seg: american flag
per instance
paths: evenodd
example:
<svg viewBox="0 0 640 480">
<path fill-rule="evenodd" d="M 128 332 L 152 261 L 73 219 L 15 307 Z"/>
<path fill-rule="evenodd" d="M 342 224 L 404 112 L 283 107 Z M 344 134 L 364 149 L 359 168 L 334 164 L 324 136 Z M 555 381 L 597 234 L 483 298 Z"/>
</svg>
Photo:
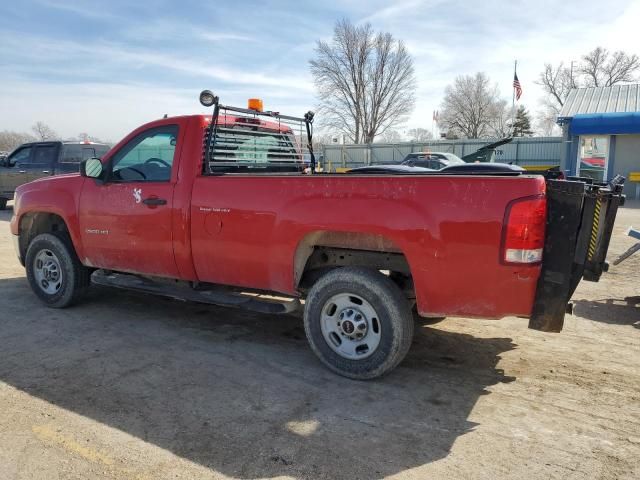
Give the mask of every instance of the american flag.
<svg viewBox="0 0 640 480">
<path fill-rule="evenodd" d="M 517 73 L 514 72 L 513 88 L 515 89 L 515 96 L 516 100 L 519 100 L 522 94 L 522 89 L 519 80 L 517 76 Z"/>
</svg>

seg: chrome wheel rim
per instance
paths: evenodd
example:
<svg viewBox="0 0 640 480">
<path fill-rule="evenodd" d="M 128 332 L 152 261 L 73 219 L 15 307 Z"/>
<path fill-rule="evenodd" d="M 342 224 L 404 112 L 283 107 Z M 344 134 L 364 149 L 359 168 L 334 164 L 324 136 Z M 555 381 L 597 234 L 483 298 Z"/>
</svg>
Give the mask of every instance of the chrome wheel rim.
<svg viewBox="0 0 640 480">
<path fill-rule="evenodd" d="M 381 326 L 377 312 L 370 303 L 360 296 L 348 293 L 334 295 L 328 299 L 322 308 L 321 321 L 321 329 L 325 340 L 328 346 L 341 357 L 352 360 L 360 360 L 368 357 L 374 353 L 380 344 L 381 334 Z"/>
<path fill-rule="evenodd" d="M 51 250 L 43 249 L 35 256 L 33 266 L 34 276 L 37 284 L 44 293 L 51 295 L 58 293 L 62 287 L 63 281 L 63 274 L 59 259 Z"/>
</svg>

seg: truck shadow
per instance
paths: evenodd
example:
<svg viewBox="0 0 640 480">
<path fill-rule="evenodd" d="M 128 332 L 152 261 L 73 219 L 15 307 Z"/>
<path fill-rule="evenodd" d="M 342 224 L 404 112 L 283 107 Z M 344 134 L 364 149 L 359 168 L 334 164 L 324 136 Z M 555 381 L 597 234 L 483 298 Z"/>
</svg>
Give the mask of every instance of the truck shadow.
<svg viewBox="0 0 640 480">
<path fill-rule="evenodd" d="M 488 393 L 487 386 L 514 380 L 497 367 L 501 354 L 517 347 L 509 338 L 478 338 L 433 327 L 418 327 L 412 350 L 403 364 L 384 379 L 367 382 L 352 381 L 333 375 L 318 363 L 306 343 L 300 319 L 293 316 L 270 316 L 229 309 L 190 304 L 116 290 L 95 288 L 86 303 L 64 311 L 45 309 L 36 302 L 23 277 L 0 280 L 4 300 L 0 300 L 0 380 L 45 401 L 120 430 L 225 475 L 246 479 L 287 475 L 298 478 L 381 478 L 446 457 L 456 439 L 476 426 L 468 418 L 479 397 Z"/>
<path fill-rule="evenodd" d="M 640 329 L 640 296 L 630 296 L 623 299 L 610 298 L 595 300 L 575 300 L 574 313 L 579 316 L 591 320 L 609 324 L 630 325 Z"/>
</svg>

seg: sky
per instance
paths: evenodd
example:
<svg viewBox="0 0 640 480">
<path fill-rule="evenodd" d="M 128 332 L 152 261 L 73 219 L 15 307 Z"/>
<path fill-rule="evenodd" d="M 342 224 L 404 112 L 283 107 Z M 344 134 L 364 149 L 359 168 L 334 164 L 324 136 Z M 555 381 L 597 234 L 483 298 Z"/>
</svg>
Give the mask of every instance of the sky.
<svg viewBox="0 0 640 480">
<path fill-rule="evenodd" d="M 541 108 L 542 90 L 535 82 L 545 63 L 572 62 L 597 46 L 639 54 L 640 0 L 566 1 L 357 0 L 353 1 L 211 1 L 175 0 L 135 2 L 128 0 L 95 1 L 91 0 L 2 0 L 0 7 L 0 130 L 28 131 L 36 121 L 44 121 L 65 138 L 85 132 L 113 143 L 141 124 L 169 114 L 174 115 L 208 112 L 198 104 L 198 93 L 207 87 L 219 95 L 222 103 L 243 106 L 249 97 L 263 98 L 266 109 L 298 116 L 319 105 L 308 66 L 317 40 L 330 40 L 336 20 L 346 18 L 357 24 L 369 22 L 377 30 L 385 31 L 404 41 L 413 58 L 417 77 L 416 107 L 401 132 L 413 127 L 432 129 L 432 112 L 438 109 L 446 87 L 458 75 L 471 75 L 482 70 L 496 83 L 502 95 L 511 102 L 514 60 L 518 60 L 518 75 L 524 92 L 520 102 L 534 113 Z"/>
</svg>

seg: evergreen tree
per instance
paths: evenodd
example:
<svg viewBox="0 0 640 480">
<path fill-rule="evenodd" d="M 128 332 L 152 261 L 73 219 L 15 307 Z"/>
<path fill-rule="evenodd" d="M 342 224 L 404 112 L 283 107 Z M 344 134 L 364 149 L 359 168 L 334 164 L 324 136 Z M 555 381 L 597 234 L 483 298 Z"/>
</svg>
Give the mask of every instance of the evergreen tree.
<svg viewBox="0 0 640 480">
<path fill-rule="evenodd" d="M 531 136 L 533 133 L 531 126 L 530 114 L 529 113 L 524 106 L 519 106 L 516 115 L 515 122 L 513 126 L 513 136 L 518 137 Z"/>
</svg>

